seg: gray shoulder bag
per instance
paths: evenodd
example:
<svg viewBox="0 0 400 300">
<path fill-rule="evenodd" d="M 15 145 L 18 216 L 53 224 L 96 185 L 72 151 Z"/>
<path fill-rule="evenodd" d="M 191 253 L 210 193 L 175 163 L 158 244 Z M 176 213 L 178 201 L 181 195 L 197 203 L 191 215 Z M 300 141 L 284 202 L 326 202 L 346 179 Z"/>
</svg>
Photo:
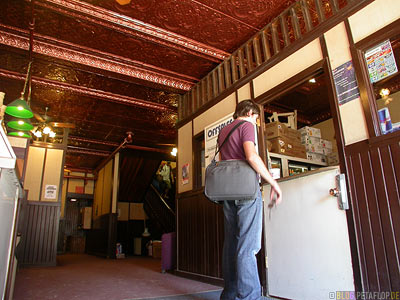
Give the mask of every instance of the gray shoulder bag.
<svg viewBox="0 0 400 300">
<path fill-rule="evenodd" d="M 215 153 L 214 157 L 211 163 L 207 166 L 205 174 L 205 185 L 204 194 L 209 200 L 215 203 L 219 203 L 220 201 L 233 200 L 252 200 L 256 199 L 259 188 L 259 182 L 257 174 L 254 169 L 250 166 L 246 160 L 227 160 L 217 161 L 215 160 L 216 156 L 230 136 L 238 127 L 246 121 L 242 121 L 237 124 L 229 133 L 219 148 Z"/>
</svg>

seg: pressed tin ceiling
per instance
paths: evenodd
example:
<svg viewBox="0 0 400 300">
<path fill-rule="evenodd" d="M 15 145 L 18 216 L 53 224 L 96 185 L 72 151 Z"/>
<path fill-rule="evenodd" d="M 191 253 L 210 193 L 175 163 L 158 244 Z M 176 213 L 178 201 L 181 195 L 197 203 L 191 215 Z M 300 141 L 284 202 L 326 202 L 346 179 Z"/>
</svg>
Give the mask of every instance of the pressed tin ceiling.
<svg viewBox="0 0 400 300">
<path fill-rule="evenodd" d="M 177 103 L 179 94 L 183 94 L 234 51 L 295 1 L 269 0 L 237 1 L 231 0 L 123 0 L 34 0 L 32 89 L 32 99 L 31 106 L 34 112 L 44 116 L 46 106 L 50 120 L 59 122 L 75 124 L 75 128 L 71 129 L 65 166 L 79 168 L 94 168 L 124 140 L 127 131 L 134 132 L 133 145 L 151 151 L 170 151 L 176 140 Z M 0 91 L 6 92 L 5 105 L 19 96 L 22 89 L 29 60 L 29 24 L 32 19 L 32 2 L 23 0 L 1 0 L 0 5 Z"/>
</svg>

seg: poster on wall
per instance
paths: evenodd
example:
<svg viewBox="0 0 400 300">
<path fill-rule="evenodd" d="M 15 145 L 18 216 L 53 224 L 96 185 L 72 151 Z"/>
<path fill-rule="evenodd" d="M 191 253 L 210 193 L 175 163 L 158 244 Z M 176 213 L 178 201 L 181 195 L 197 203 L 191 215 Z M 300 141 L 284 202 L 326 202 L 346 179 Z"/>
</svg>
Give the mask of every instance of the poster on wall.
<svg viewBox="0 0 400 300">
<path fill-rule="evenodd" d="M 189 182 L 189 165 L 188 163 L 184 165 L 183 164 L 182 171 L 182 184 L 188 184 Z"/>
<path fill-rule="evenodd" d="M 232 113 L 228 115 L 213 123 L 205 128 L 204 132 L 205 136 L 205 167 L 207 167 L 211 162 L 215 154 L 215 151 L 218 135 L 221 129 L 228 125 L 234 121 L 232 114 Z"/>
<path fill-rule="evenodd" d="M 398 71 L 395 59 L 391 45 L 390 41 L 388 40 L 384 42 L 365 52 L 365 57 L 366 61 L 370 79 L 371 83 L 375 83 L 397 72 Z"/>
<path fill-rule="evenodd" d="M 340 105 L 344 104 L 360 97 L 357 80 L 356 81 L 355 71 L 351 60 L 339 66 L 333 70 L 333 77 L 336 91 L 339 104 Z"/>
<path fill-rule="evenodd" d="M 44 198 L 47 199 L 56 199 L 57 191 L 57 186 L 55 185 L 46 185 L 45 188 L 45 194 Z"/>
</svg>

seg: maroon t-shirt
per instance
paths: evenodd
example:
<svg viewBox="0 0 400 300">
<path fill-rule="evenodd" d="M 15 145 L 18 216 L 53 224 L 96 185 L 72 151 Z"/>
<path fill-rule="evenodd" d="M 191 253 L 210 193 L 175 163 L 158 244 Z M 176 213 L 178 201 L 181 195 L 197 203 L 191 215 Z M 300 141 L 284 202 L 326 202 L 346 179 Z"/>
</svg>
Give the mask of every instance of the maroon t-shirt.
<svg viewBox="0 0 400 300">
<path fill-rule="evenodd" d="M 255 143 L 255 134 L 254 125 L 250 122 L 246 121 L 238 127 L 231 135 L 225 143 L 221 149 L 220 154 L 221 160 L 238 159 L 245 160 L 246 158 L 243 146 L 243 142 L 250 141 Z M 239 122 L 244 121 L 236 119 L 230 124 L 225 127 L 220 131 L 218 139 L 218 145 L 220 146 L 233 127 Z"/>
</svg>

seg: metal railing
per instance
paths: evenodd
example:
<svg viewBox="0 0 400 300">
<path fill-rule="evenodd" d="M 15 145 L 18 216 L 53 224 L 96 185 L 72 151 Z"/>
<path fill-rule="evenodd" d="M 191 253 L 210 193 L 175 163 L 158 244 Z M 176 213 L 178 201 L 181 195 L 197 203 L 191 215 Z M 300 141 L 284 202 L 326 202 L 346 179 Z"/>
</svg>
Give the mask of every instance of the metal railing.
<svg viewBox="0 0 400 300">
<path fill-rule="evenodd" d="M 157 224 L 160 230 L 164 233 L 171 232 L 175 231 L 175 212 L 171 208 L 166 202 L 155 187 L 151 183 L 150 187 L 145 196 L 144 204 L 144 208 L 149 217 L 154 220 Z"/>
</svg>

